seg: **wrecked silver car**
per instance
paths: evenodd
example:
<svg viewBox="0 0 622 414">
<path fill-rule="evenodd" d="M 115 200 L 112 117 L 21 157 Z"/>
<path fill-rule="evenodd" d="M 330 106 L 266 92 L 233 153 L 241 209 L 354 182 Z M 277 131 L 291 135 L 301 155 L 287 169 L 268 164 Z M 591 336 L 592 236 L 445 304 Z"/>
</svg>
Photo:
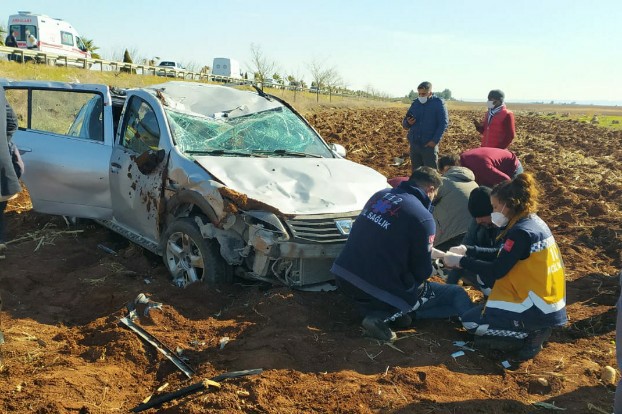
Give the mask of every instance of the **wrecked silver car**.
<svg viewBox="0 0 622 414">
<path fill-rule="evenodd" d="M 136 89 L 116 89 L 98 85 L 2 80 L 8 99 L 18 114 L 20 127 L 13 138 L 28 166 L 23 178 L 36 211 L 92 219 L 162 257 L 176 284 L 182 286 L 202 279 L 210 284 L 229 280 L 233 275 L 296 287 L 321 283 L 332 279 L 329 268 L 345 243 L 352 223 L 367 200 L 374 192 L 387 186 L 385 177 L 373 170 L 342 158 L 343 147 L 327 144 L 295 110 L 278 98 L 255 91 L 188 82 L 173 82 Z"/>
</svg>

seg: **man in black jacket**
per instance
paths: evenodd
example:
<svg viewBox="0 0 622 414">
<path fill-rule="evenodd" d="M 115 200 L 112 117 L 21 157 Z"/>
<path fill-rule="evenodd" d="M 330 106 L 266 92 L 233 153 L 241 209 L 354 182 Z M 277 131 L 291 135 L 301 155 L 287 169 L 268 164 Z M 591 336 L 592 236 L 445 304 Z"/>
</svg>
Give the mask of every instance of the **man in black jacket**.
<svg viewBox="0 0 622 414">
<path fill-rule="evenodd" d="M 396 187 L 379 191 L 371 197 L 355 221 L 345 247 L 334 263 L 331 271 L 335 274 L 336 282 L 345 295 L 353 299 L 364 317 L 362 325 L 368 335 L 386 341 L 394 340 L 396 336 L 391 327 L 404 328 L 410 325 L 413 315 L 416 319 L 439 318 L 459 316 L 473 306 L 469 298 L 462 287 L 428 282 L 432 272 L 432 249 L 435 233 L 435 221 L 430 211 L 431 203 L 443 181 L 437 171 L 428 167 L 420 167 L 414 171 L 410 178 Z"/>
<path fill-rule="evenodd" d="M 5 42 L 5 46 L 9 47 L 18 48 L 17 37 L 18 33 L 15 29 L 6 37 Z M 16 61 L 18 57 L 14 54 L 12 53 L 8 55 L 8 60 L 11 61 Z"/>
</svg>

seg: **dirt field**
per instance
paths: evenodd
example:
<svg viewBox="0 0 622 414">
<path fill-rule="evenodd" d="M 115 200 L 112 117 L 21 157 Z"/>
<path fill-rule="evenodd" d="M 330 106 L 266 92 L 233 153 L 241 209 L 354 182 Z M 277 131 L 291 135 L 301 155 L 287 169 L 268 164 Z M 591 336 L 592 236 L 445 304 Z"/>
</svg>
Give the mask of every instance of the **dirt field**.
<svg viewBox="0 0 622 414">
<path fill-rule="evenodd" d="M 260 285 L 233 285 L 215 290 L 198 283 L 184 290 L 171 286 L 161 260 L 124 241 L 92 223 L 69 228 L 63 219 L 30 212 L 26 195 L 9 205 L 9 231 L 14 240 L 0 265 L 3 308 L 0 317 L 6 342 L 0 346 L 0 412 L 71 413 L 127 412 L 167 382 L 166 393 L 227 371 L 263 368 L 263 374 L 224 381 L 221 387 L 164 404 L 157 412 L 178 413 L 543 413 L 559 407 L 569 413 L 611 413 L 614 387 L 601 379 L 601 368 L 615 365 L 615 317 L 622 238 L 622 134 L 568 120 L 547 120 L 521 112 L 517 116 L 518 137 L 513 146 L 528 171 L 533 172 L 544 188 L 541 215 L 549 224 L 561 248 L 567 269 L 569 325 L 555 331 L 542 354 L 511 371 L 500 366 L 505 356 L 466 351 L 464 356 L 453 358 L 454 341 L 467 339 L 460 325 L 449 321 L 423 322 L 399 334 L 393 348 L 362 336 L 357 315 L 339 292 L 300 292 Z M 309 119 L 327 140 L 345 145 L 350 159 L 376 168 L 389 177 L 407 174 L 411 166 L 391 166 L 395 157 L 407 157 L 408 145 L 400 125 L 405 109 L 326 109 L 307 114 Z M 180 350 L 197 374 L 189 381 L 171 362 L 118 322 L 127 312 L 125 306 L 141 292 L 163 306 L 140 316 L 140 324 L 173 350 Z M 442 142 L 441 152 L 456 151 L 479 145 L 470 120 L 482 112 L 463 110 L 450 112 L 451 125 Z M 97 247 L 101 244 L 119 253 L 116 257 Z"/>
</svg>

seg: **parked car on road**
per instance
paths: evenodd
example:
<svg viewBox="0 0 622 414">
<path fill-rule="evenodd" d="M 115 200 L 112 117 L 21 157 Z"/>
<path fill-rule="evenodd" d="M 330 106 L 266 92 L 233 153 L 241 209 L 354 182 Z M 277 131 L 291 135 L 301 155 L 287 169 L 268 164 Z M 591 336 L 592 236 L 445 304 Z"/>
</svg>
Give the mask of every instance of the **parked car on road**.
<svg viewBox="0 0 622 414">
<path fill-rule="evenodd" d="M 282 85 L 272 78 L 265 78 L 263 82 L 263 86 L 265 87 L 274 88 L 280 88 L 281 86 Z"/>
<path fill-rule="evenodd" d="M 386 178 L 375 170 L 344 159 L 346 149 L 335 144 L 329 146 L 299 113 L 276 97 L 259 92 L 230 87 L 177 81 L 135 89 L 112 89 L 105 85 L 71 84 L 53 82 L 0 80 L 20 119 L 20 127 L 13 137 L 28 167 L 22 178 L 29 192 L 34 210 L 45 213 L 93 219 L 148 250 L 161 255 L 176 284 L 182 286 L 201 280 L 211 283 L 231 280 L 232 275 L 296 287 L 331 281 L 330 266 L 345 244 L 351 225 L 370 196 L 376 191 L 387 186 Z"/>
<path fill-rule="evenodd" d="M 159 76 L 174 77 L 179 77 L 183 78 L 187 71 L 185 67 L 179 62 L 173 61 L 161 61 L 158 65 L 158 69 L 155 74 Z"/>
</svg>

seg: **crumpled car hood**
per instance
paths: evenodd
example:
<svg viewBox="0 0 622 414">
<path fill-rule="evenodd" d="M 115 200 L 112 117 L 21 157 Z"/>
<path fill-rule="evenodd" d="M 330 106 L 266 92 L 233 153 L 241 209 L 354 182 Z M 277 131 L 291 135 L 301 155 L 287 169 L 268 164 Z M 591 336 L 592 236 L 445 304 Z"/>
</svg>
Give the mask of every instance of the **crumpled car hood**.
<svg viewBox="0 0 622 414">
<path fill-rule="evenodd" d="M 386 178 L 375 170 L 344 159 L 316 158 L 251 158 L 199 156 L 195 160 L 217 179 L 228 187 L 249 197 L 272 206 L 285 214 L 324 214 L 359 211 L 375 192 L 388 186 Z"/>
</svg>

